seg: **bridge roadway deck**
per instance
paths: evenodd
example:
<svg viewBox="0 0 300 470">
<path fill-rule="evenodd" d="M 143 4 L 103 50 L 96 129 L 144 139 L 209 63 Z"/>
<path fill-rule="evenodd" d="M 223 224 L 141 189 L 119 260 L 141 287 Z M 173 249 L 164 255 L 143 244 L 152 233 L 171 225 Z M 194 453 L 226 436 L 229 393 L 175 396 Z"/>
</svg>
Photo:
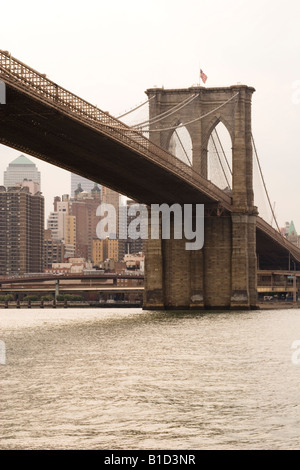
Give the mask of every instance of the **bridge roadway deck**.
<svg viewBox="0 0 300 470">
<path fill-rule="evenodd" d="M 230 196 L 175 157 L 152 143 L 140 133 L 49 80 L 43 75 L 14 58 L 4 51 L 0 51 L 0 78 L 6 85 L 6 105 L 0 106 L 0 143 L 27 153 L 55 165 L 78 174 L 109 187 L 140 202 L 147 204 L 160 203 L 186 203 L 219 204 L 229 213 L 232 209 L 232 201 Z M 265 264 L 271 265 L 275 252 L 281 267 L 286 266 L 287 253 L 290 253 L 297 263 L 300 263 L 300 249 L 289 243 L 275 230 L 259 217 L 257 223 L 257 241 L 258 251 L 262 252 Z"/>
<path fill-rule="evenodd" d="M 258 263 L 259 269 L 275 269 L 288 270 L 289 265 L 291 258 L 294 259 L 296 269 L 300 270 L 300 249 L 281 235 L 278 231 L 260 217 L 257 217 L 256 234 L 256 238 L 258 258 Z"/>
</svg>

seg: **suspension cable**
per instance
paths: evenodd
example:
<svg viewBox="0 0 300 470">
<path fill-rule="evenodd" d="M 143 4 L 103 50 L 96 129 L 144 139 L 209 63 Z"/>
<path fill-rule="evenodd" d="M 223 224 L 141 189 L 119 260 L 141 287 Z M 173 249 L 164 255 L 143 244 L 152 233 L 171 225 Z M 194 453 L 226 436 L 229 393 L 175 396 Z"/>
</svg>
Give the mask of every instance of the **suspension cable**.
<svg viewBox="0 0 300 470">
<path fill-rule="evenodd" d="M 116 119 L 120 119 L 120 118 L 124 117 L 129 114 L 140 108 L 146 104 L 150 102 L 149 101 L 153 99 L 156 96 L 154 96 L 152 97 L 139 105 L 135 107 L 127 112 L 124 113 L 118 116 Z"/>
<path fill-rule="evenodd" d="M 264 178 L 262 170 L 258 156 L 255 143 L 254 140 L 253 136 L 251 133 L 251 137 L 255 155 L 259 170 L 262 181 L 267 198 L 271 211 L 273 217 L 279 233 L 280 233 L 280 229 L 271 203 L 267 189 Z"/>
<path fill-rule="evenodd" d="M 143 130 L 143 132 L 149 133 L 150 132 L 160 132 L 164 131 L 177 129 L 181 127 L 185 127 L 185 126 L 202 119 L 207 116 L 211 114 L 219 109 L 224 106 L 237 96 L 239 95 L 239 92 L 238 92 L 225 102 L 220 105 L 214 109 L 188 122 L 181 124 L 180 125 L 166 128 L 154 129 Z"/>
<path fill-rule="evenodd" d="M 138 128 L 146 127 L 150 124 L 152 124 L 159 121 L 164 118 L 168 117 L 178 111 L 192 102 L 198 95 L 199 94 L 195 94 L 191 96 L 193 97 L 189 97 L 176 105 L 170 109 L 148 120 L 142 122 L 133 126 L 133 127 Z"/>
</svg>

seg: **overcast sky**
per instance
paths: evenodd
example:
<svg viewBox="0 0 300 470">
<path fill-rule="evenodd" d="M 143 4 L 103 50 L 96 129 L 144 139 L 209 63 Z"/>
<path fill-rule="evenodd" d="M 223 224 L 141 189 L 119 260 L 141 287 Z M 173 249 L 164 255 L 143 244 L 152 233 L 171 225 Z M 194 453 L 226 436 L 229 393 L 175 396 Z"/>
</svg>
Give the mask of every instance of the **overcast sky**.
<svg viewBox="0 0 300 470">
<path fill-rule="evenodd" d="M 229 86 L 240 82 L 256 89 L 253 99 L 253 132 L 270 197 L 280 226 L 293 219 L 300 234 L 300 213 L 299 209 L 300 141 L 299 135 L 300 113 L 300 35 L 299 30 L 300 0 L 217 0 L 213 2 L 208 0 L 114 0 L 56 1 L 16 0 L 1 6 L 0 49 L 9 51 L 13 56 L 34 68 L 67 89 L 116 116 L 146 100 L 145 90 L 156 85 L 168 88 L 188 87 L 199 82 L 199 67 L 208 75 L 206 87 Z M 46 200 L 46 218 L 51 209 L 54 196 L 70 192 L 70 174 L 32 157 L 42 174 L 42 190 Z M 8 163 L 21 153 L 0 145 L 0 183 Z"/>
</svg>

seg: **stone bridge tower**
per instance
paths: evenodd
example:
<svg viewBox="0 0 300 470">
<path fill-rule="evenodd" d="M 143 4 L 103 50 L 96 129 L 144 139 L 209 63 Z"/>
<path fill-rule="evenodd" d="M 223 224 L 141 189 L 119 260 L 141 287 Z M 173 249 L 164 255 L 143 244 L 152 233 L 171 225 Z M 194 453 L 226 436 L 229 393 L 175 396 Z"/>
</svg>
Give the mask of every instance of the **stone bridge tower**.
<svg viewBox="0 0 300 470">
<path fill-rule="evenodd" d="M 256 220 L 257 210 L 254 206 L 251 128 L 251 101 L 254 88 L 243 85 L 230 86 L 232 87 L 216 88 L 193 87 L 186 89 L 148 89 L 146 93 L 149 99 L 150 140 L 167 150 L 175 127 L 183 124 L 189 133 L 192 143 L 192 162 L 194 170 L 207 178 L 208 141 L 213 130 L 219 122 L 223 123 L 230 134 L 232 145 L 232 212 L 213 211 L 211 207 L 205 207 L 205 237 L 203 250 L 185 251 L 184 246 L 185 240 L 149 240 L 146 249 L 145 290 L 144 308 L 162 308 L 255 308 L 257 301 L 256 276 Z M 200 199 L 194 203 L 202 203 Z M 159 121 L 154 118 L 160 116 Z"/>
</svg>

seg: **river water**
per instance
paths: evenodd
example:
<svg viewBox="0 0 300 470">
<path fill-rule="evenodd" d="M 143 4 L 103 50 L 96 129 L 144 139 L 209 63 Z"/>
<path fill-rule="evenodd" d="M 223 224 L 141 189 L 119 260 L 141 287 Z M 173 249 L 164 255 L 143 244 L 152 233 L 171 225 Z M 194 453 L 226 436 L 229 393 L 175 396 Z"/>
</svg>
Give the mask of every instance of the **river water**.
<svg viewBox="0 0 300 470">
<path fill-rule="evenodd" d="M 0 340 L 6 344 L 6 363 L 0 366 L 1 381 L 0 398 L 0 449 L 126 449 L 144 450 L 259 449 L 298 449 L 300 440 L 300 366 L 296 349 L 291 348 L 294 341 L 300 339 L 300 309 L 238 312 L 153 312 L 136 309 L 111 309 L 25 309 L 0 311 Z"/>
</svg>

